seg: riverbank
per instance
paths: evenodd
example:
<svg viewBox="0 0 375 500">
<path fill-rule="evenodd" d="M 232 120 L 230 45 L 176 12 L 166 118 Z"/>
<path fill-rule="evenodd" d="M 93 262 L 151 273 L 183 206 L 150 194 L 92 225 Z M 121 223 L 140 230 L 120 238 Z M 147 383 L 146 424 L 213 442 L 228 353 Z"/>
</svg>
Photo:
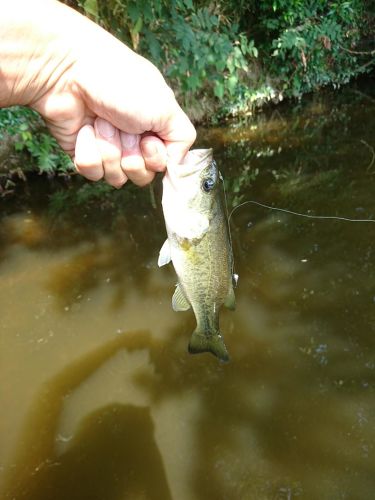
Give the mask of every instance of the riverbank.
<svg viewBox="0 0 375 500">
<path fill-rule="evenodd" d="M 285 101 L 293 105 L 306 95 L 328 89 L 339 89 L 351 82 L 355 87 L 357 79 L 374 71 L 375 65 L 374 33 L 375 29 L 374 9 L 364 0 L 350 0 L 343 2 L 288 2 L 284 0 L 246 1 L 218 1 L 214 3 L 207 0 L 196 2 L 189 0 L 110 0 L 104 3 L 93 0 L 65 0 L 67 4 L 93 20 L 140 54 L 151 60 L 162 72 L 181 104 L 195 124 L 215 125 L 232 120 L 246 120 L 263 110 Z M 0 196 L 11 194 L 13 184 L 29 170 L 49 175 L 69 175 L 74 171 L 72 163 L 47 132 L 39 118 L 28 110 L 19 108 L 10 110 L 0 110 Z"/>
<path fill-rule="evenodd" d="M 42 121 L 37 114 L 26 108 L 0 109 L 0 197 L 13 196 L 16 186 L 26 181 L 32 173 L 42 174 L 48 177 L 68 178 L 75 174 L 74 166 L 69 157 L 64 154 L 56 142 L 49 134 Z M 210 138 L 216 142 L 214 130 L 223 130 L 223 126 L 229 125 L 229 130 L 237 130 L 236 134 L 242 128 L 248 134 L 249 130 L 253 130 L 252 136 L 257 136 L 257 130 L 264 132 L 264 123 L 268 122 L 271 117 L 284 114 L 288 108 L 292 113 L 297 114 L 303 109 L 309 109 L 309 103 L 330 100 L 337 102 L 342 100 L 346 105 L 350 102 L 363 102 L 371 105 L 375 104 L 375 73 L 357 79 L 339 89 L 326 88 L 317 93 L 306 94 L 303 99 L 296 99 L 290 98 L 278 104 L 272 103 L 265 103 L 252 114 L 247 113 L 234 117 L 227 116 L 213 125 L 202 124 L 195 122 L 198 128 L 198 136 L 197 145 L 204 143 L 207 147 L 211 147 Z M 105 196 L 108 192 L 113 196 L 112 189 L 100 183 L 95 183 L 85 188 L 83 197 L 84 201 L 95 195 Z M 325 106 L 324 112 L 319 114 L 320 122 L 330 123 L 332 110 Z M 290 136 L 290 131 L 282 120 L 278 120 L 278 127 L 285 136 Z M 318 118 L 314 115 L 307 120 L 312 123 Z M 371 153 L 373 146 L 368 145 L 367 149 Z M 253 171 L 249 176 L 255 176 Z M 269 122 L 275 123 L 275 119 Z"/>
</svg>

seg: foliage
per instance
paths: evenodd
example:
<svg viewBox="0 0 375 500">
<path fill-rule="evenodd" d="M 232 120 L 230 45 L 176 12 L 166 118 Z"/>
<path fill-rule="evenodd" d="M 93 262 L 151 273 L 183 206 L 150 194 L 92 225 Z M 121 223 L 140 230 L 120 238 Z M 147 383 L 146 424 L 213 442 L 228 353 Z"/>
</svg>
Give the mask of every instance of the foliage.
<svg viewBox="0 0 375 500">
<path fill-rule="evenodd" d="M 144 209 L 149 210 L 150 204 L 154 209 L 153 196 L 153 189 L 160 184 L 158 177 L 147 189 L 140 188 L 131 183 L 128 183 L 125 190 L 120 189 L 116 189 L 108 184 L 103 180 L 96 182 L 86 182 L 81 176 L 77 176 L 73 179 L 69 177 L 61 188 L 61 184 L 57 183 L 58 189 L 49 195 L 48 208 L 51 216 L 62 217 L 73 210 L 82 213 L 82 209 L 87 211 L 85 217 L 88 217 L 90 213 L 95 218 L 99 212 L 104 212 L 114 210 L 123 213 L 127 210 L 129 206 L 136 204 L 140 212 Z"/>
<path fill-rule="evenodd" d="M 307 2 L 299 0 L 290 1 L 282 0 L 274 0 L 260 3 L 261 12 L 260 23 L 265 33 L 270 34 L 262 45 L 266 58 L 268 69 L 279 81 L 278 85 L 281 91 L 287 95 L 299 97 L 303 94 L 329 84 L 335 87 L 348 82 L 352 78 L 365 71 L 372 63 L 371 56 L 368 63 L 363 63 L 363 55 L 358 50 L 354 50 L 360 42 L 362 33 L 361 26 L 366 16 L 365 3 L 361 0 L 355 0 L 340 2 L 334 2 L 318 0 Z"/>
<path fill-rule="evenodd" d="M 266 0 L 259 2 L 252 0 L 216 0 L 93 0 L 64 0 L 69 4 L 94 20 L 141 54 L 152 60 L 165 76 L 191 118 L 196 121 L 214 122 L 231 116 L 248 115 L 266 102 L 277 102 L 286 97 L 300 97 L 304 94 L 328 86 L 338 87 L 357 76 L 374 68 L 375 0 Z M 25 163 L 44 173 L 69 173 L 73 165 L 46 131 L 37 115 L 24 107 L 10 110 L 0 110 L 0 139 L 12 137 L 13 151 L 22 152 Z"/>
<path fill-rule="evenodd" d="M 100 202 L 110 194 L 112 199 L 112 196 L 115 190 L 111 186 L 103 182 L 93 184 L 73 185 L 68 188 L 61 189 L 54 192 L 50 195 L 49 209 L 52 215 L 60 215 L 65 213 L 65 211 L 69 210 L 73 207 L 85 206 L 91 203 L 95 203 L 97 208 L 100 208 Z"/>
<path fill-rule="evenodd" d="M 158 66 L 176 91 L 180 100 L 189 108 L 208 96 L 217 102 L 234 101 L 238 93 L 244 91 L 247 74 L 249 70 L 249 62 L 257 57 L 258 53 L 253 40 L 247 38 L 239 30 L 238 24 L 234 23 L 213 4 L 206 2 L 199 3 L 186 0 L 113 0 L 106 1 L 91 0 L 79 2 L 85 13 L 90 15 L 118 37 L 149 58 Z"/>
<path fill-rule="evenodd" d="M 72 163 L 68 156 L 64 154 L 55 140 L 46 130 L 38 114 L 28 108 L 18 107 L 0 109 L 0 140 L 4 141 L 6 137 L 12 138 L 12 146 L 15 151 L 24 154 L 24 170 L 28 170 L 28 164 L 32 169 L 36 169 L 41 173 L 53 174 L 51 173 L 66 174 L 73 170 Z"/>
<path fill-rule="evenodd" d="M 312 0 L 308 2 L 301 0 L 230 1 L 186 0 L 80 0 L 79 5 L 84 12 L 155 63 L 162 71 L 193 118 L 209 121 L 215 118 L 252 112 L 253 108 L 271 100 L 276 102 L 285 97 L 299 97 L 306 93 L 330 84 L 336 88 L 358 75 L 374 67 L 373 51 L 361 49 L 368 38 L 373 38 L 374 19 L 368 7 L 369 0 L 352 0 L 342 1 Z"/>
</svg>

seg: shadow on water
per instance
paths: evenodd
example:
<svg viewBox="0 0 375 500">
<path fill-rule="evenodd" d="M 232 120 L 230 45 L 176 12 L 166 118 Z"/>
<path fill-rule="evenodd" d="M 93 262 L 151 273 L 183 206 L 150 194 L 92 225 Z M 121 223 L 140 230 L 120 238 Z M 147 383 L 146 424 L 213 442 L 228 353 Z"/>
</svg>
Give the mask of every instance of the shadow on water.
<svg viewBox="0 0 375 500">
<path fill-rule="evenodd" d="M 47 210 L 49 196 L 48 191 L 39 193 L 38 182 L 31 185 L 32 194 L 28 193 L 26 198 L 31 200 L 27 210 L 16 210 L 9 214 L 4 211 L 0 216 L 0 260 L 5 259 L 12 249 L 18 246 L 39 254 L 44 253 L 47 261 L 53 253 L 63 252 L 69 256 L 53 268 L 46 279 L 46 288 L 55 298 L 57 305 L 63 309 L 81 301 L 82 297 L 89 292 L 101 286 L 103 282 L 110 283 L 113 291 L 112 306 L 115 310 L 121 308 L 126 300 L 127 292 L 135 287 L 142 292 L 147 291 L 149 284 L 150 268 L 156 268 L 155 248 L 162 245 L 164 234 L 164 227 L 160 209 L 152 210 L 147 191 L 139 190 L 136 197 L 132 191 L 129 197 L 134 202 L 132 207 L 126 196 L 116 205 L 103 202 L 102 206 L 73 206 L 61 214 Z M 78 189 L 81 184 L 78 180 Z"/>
<path fill-rule="evenodd" d="M 308 359 L 292 367 L 290 350 L 271 350 L 265 339 L 249 340 L 244 333 L 248 328 L 237 321 L 237 331 L 231 334 L 234 362 L 224 366 L 208 355 L 187 358 L 181 350 L 181 328 L 173 329 L 165 342 L 154 341 L 148 332 L 128 332 L 68 365 L 64 370 L 43 386 L 26 419 L 26 427 L 19 440 L 20 446 L 7 479 L 4 498 L 26 498 L 30 500 L 82 498 L 114 500 L 126 498 L 171 499 L 162 459 L 153 435 L 154 426 L 149 408 L 115 403 L 98 409 L 84 418 L 66 450 L 61 455 L 56 452 L 55 443 L 59 420 L 64 404 L 64 399 L 118 351 L 147 350 L 154 370 L 153 375 L 140 371 L 133 380 L 149 393 L 153 405 L 178 394 L 194 392 L 199 395 L 200 405 L 193 426 L 194 466 L 192 472 L 190 498 L 202 499 L 249 498 L 338 498 L 341 491 L 356 491 L 361 499 L 375 487 L 372 459 L 359 461 L 357 449 L 365 433 L 374 439 L 374 433 L 364 429 L 369 424 L 366 409 L 362 408 L 364 422 L 356 430 L 352 420 L 343 414 L 345 405 L 353 404 L 342 387 L 328 388 Z M 326 375 L 329 380 L 335 380 L 335 359 Z M 328 491 L 326 496 L 319 495 L 323 486 Z"/>
<path fill-rule="evenodd" d="M 166 499 L 171 498 L 161 457 L 153 436 L 153 422 L 148 408 L 127 405 L 113 404 L 97 410 L 83 419 L 67 450 L 61 454 L 56 454 L 55 443 L 60 415 L 63 409 L 65 397 L 78 386 L 120 349 L 135 350 L 150 345 L 150 336 L 145 332 L 129 332 L 71 363 L 60 373 L 45 384 L 33 404 L 27 419 L 26 427 L 20 440 L 20 448 L 15 457 L 11 472 L 7 479 L 3 498 L 24 498 L 30 500 L 78 498 L 114 500 L 128 498 Z"/>
<path fill-rule="evenodd" d="M 236 331 L 231 332 L 229 344 L 234 361 L 227 365 L 218 364 L 209 354 L 187 359 L 181 353 L 181 347 L 173 347 L 173 341 L 161 350 L 151 350 L 150 358 L 155 370 L 154 377 L 138 374 L 135 381 L 148 391 L 155 403 L 182 393 L 198 393 L 200 402 L 199 412 L 193 422 L 194 462 L 191 479 L 191 494 L 187 497 L 204 500 L 211 499 L 295 498 L 339 498 L 348 492 L 354 498 L 370 498 L 367 493 L 374 490 L 373 465 L 374 452 L 372 441 L 375 437 L 370 421 L 374 409 L 366 403 L 358 403 L 356 399 L 361 392 L 366 396 L 374 392 L 375 383 L 374 374 L 369 377 L 365 366 L 357 374 L 341 365 L 347 361 L 345 354 L 335 353 L 328 367 L 320 364 L 325 352 L 320 352 L 319 344 L 310 346 L 312 352 L 298 352 L 302 347 L 285 348 L 276 341 L 277 347 L 271 346 L 268 340 L 256 339 L 249 340 L 249 325 L 236 320 Z M 301 331 L 300 347 L 307 340 Z M 360 386 L 365 375 L 367 387 Z M 175 338 L 182 332 L 176 329 Z M 358 371 L 358 363 L 352 362 Z M 346 377 L 345 382 L 338 377 Z"/>
</svg>

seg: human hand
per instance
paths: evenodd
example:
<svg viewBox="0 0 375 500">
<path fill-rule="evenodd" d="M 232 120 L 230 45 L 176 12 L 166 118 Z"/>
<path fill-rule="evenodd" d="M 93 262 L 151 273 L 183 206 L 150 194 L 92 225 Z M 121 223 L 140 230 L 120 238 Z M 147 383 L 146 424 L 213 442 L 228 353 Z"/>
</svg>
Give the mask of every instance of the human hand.
<svg viewBox="0 0 375 500">
<path fill-rule="evenodd" d="M 135 53 L 98 26 L 71 9 L 53 0 L 13 0 L 14 15 L 0 21 L 0 32 L 5 30 L 5 38 L 19 36 L 21 51 L 27 52 L 20 55 L 18 67 L 23 68 L 22 79 L 12 69 L 9 73 L 18 79 L 16 90 L 8 100 L 8 104 L 26 104 L 37 110 L 44 118 L 51 132 L 65 151 L 73 157 L 78 171 L 88 179 L 97 180 L 103 177 L 110 184 L 116 187 L 122 186 L 128 178 L 140 186 L 150 182 L 157 171 L 163 171 L 169 158 L 179 162 L 195 140 L 196 134 L 193 125 L 177 103 L 171 90 L 158 70 L 148 61 Z M 5 49 L 5 61 L 10 61 L 10 54 Z M 4 53 L 0 41 L 0 54 Z M 32 28 L 25 31 L 25 25 Z"/>
</svg>

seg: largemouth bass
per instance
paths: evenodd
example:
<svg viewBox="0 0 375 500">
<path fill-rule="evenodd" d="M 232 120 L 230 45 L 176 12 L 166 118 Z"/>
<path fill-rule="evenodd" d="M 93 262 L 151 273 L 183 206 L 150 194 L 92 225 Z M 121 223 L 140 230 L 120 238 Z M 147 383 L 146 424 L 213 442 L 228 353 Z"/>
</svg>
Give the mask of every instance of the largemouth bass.
<svg viewBox="0 0 375 500">
<path fill-rule="evenodd" d="M 219 312 L 222 304 L 234 310 L 235 300 L 233 285 L 233 258 L 226 211 L 224 207 L 222 178 L 213 159 L 211 149 L 190 150 L 181 165 L 168 165 L 167 171 L 163 179 L 163 193 L 162 204 L 168 237 L 160 252 L 158 262 L 159 266 L 172 262 L 179 280 L 172 299 L 172 306 L 175 311 L 186 311 L 191 307 L 195 314 L 197 326 L 191 337 L 188 348 L 190 353 L 211 352 L 224 362 L 230 359 L 219 328 Z"/>
</svg>

